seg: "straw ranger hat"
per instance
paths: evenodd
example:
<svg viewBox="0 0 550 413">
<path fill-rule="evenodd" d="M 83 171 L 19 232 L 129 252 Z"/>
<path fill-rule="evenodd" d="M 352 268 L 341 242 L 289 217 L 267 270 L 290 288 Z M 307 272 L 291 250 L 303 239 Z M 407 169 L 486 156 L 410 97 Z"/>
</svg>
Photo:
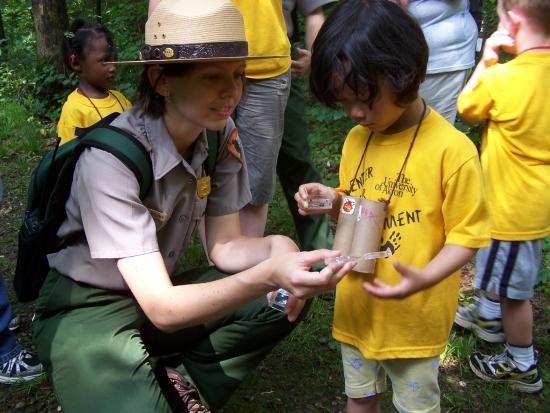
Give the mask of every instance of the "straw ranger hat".
<svg viewBox="0 0 550 413">
<path fill-rule="evenodd" d="M 161 0 L 148 19 L 145 26 L 145 44 L 139 52 L 139 60 L 113 62 L 121 64 L 157 64 L 252 59 L 279 58 L 288 56 L 249 56 L 243 19 L 238 9 L 230 0 Z"/>
</svg>

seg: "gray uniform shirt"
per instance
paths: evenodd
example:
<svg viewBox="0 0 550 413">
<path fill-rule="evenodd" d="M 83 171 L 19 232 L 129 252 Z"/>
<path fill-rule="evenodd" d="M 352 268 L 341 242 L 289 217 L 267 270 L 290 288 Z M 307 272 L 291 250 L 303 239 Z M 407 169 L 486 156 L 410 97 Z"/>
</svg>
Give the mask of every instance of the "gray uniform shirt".
<svg viewBox="0 0 550 413">
<path fill-rule="evenodd" d="M 116 265 L 116 259 L 160 251 L 168 271 L 172 275 L 179 256 L 188 243 L 195 228 L 205 213 L 211 216 L 225 215 L 238 211 L 250 201 L 251 197 L 244 159 L 240 160 L 228 148 L 228 138 L 235 136 L 236 132 L 233 120 L 229 119 L 219 147 L 215 171 L 212 177 L 212 190 L 208 198 L 199 198 L 196 189 L 197 180 L 205 175 L 203 165 L 208 156 L 208 146 L 205 132 L 196 142 L 190 164 L 181 157 L 167 131 L 162 119 L 143 116 L 139 109 L 134 108 L 119 116 L 112 124 L 133 134 L 147 149 L 151 157 L 154 176 L 152 187 L 143 201 L 139 199 L 139 184 L 133 173 L 113 155 L 95 148 L 87 149 L 81 156 L 76 166 L 70 196 L 66 204 L 67 218 L 60 227 L 58 235 L 69 242 L 69 247 L 48 256 L 50 266 L 74 280 L 102 288 L 120 290 L 128 289 Z"/>
</svg>

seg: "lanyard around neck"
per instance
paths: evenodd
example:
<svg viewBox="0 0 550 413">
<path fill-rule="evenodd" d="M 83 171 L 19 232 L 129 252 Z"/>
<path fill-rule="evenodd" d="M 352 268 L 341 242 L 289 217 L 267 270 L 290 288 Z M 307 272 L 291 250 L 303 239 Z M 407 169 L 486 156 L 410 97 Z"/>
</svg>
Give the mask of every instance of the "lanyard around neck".
<svg viewBox="0 0 550 413">
<path fill-rule="evenodd" d="M 93 102 L 91 98 L 85 93 L 82 90 L 78 88 L 78 90 L 83 96 L 87 98 L 91 105 L 93 106 L 100 118 L 101 119 L 103 119 L 103 117 L 97 107 Z M 120 101 L 116 96 L 116 95 L 107 90 L 108 95 L 113 96 L 117 102 L 121 109 L 121 113 L 124 112 L 124 109 Z"/>
</svg>

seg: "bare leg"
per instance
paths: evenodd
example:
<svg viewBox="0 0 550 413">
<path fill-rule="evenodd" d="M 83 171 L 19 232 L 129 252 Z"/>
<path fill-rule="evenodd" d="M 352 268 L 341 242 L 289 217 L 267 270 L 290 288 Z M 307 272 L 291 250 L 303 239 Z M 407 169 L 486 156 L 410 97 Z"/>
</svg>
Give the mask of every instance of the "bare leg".
<svg viewBox="0 0 550 413">
<path fill-rule="evenodd" d="M 240 212 L 240 223 L 242 235 L 254 237 L 263 237 L 264 235 L 267 220 L 268 208 L 268 204 L 263 204 L 259 206 L 248 204 Z"/>
<path fill-rule="evenodd" d="M 347 400 L 346 413 L 380 413 L 380 406 L 379 402 L 380 394 L 371 397 L 361 398 L 348 398 Z"/>
<path fill-rule="evenodd" d="M 532 344 L 533 315 L 530 300 L 515 300 L 503 297 L 501 297 L 501 304 L 503 320 L 503 324 L 506 340 L 506 341 L 512 345 L 521 346 L 528 346 Z"/>
</svg>

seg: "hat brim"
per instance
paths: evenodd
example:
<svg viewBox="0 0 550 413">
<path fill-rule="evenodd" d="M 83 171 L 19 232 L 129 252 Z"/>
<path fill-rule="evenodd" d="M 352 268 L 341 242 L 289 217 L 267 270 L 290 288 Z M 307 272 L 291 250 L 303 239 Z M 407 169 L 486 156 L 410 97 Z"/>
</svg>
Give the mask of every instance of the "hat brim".
<svg viewBox="0 0 550 413">
<path fill-rule="evenodd" d="M 271 59 L 288 58 L 291 56 L 287 55 L 274 55 L 272 56 L 242 56 L 220 57 L 193 58 L 171 59 L 161 59 L 141 60 L 119 61 L 107 62 L 104 64 L 125 64 L 144 65 L 167 64 L 179 64 L 190 63 L 224 61 L 251 60 Z"/>
</svg>

